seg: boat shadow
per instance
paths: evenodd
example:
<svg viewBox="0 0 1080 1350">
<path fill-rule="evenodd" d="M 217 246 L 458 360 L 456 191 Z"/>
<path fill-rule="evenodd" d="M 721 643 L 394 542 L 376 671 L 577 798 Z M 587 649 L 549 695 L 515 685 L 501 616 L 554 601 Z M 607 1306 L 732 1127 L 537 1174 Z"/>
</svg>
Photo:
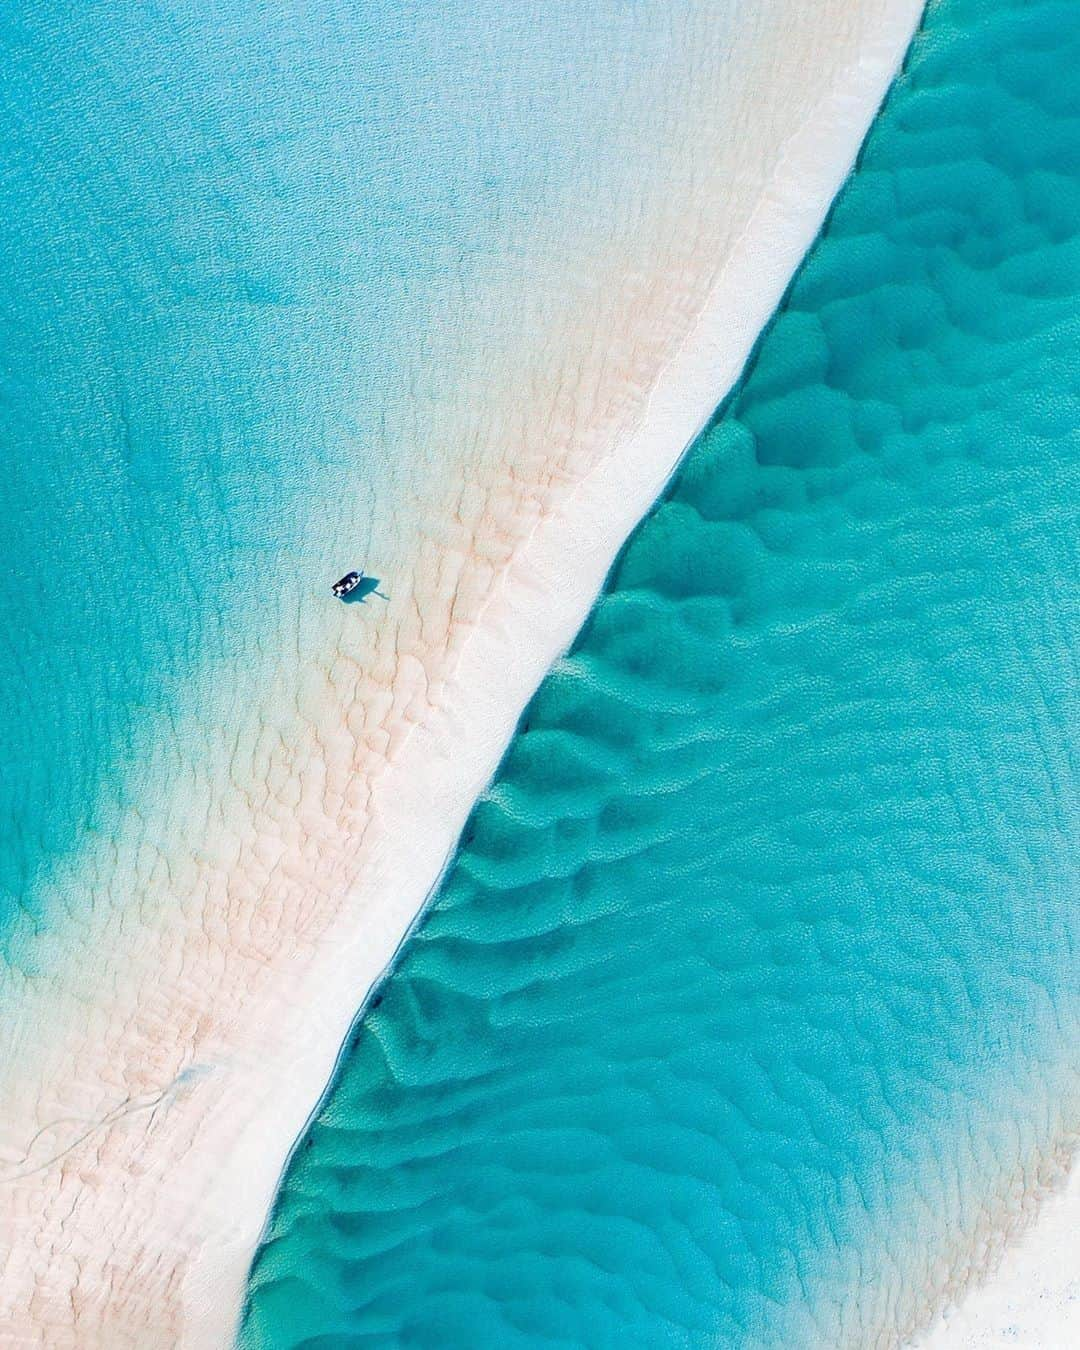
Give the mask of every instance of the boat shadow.
<svg viewBox="0 0 1080 1350">
<path fill-rule="evenodd" d="M 351 592 L 342 598 L 344 604 L 365 603 L 368 596 L 373 595 L 385 600 L 390 598 L 378 590 L 380 579 L 364 576 Z"/>
</svg>

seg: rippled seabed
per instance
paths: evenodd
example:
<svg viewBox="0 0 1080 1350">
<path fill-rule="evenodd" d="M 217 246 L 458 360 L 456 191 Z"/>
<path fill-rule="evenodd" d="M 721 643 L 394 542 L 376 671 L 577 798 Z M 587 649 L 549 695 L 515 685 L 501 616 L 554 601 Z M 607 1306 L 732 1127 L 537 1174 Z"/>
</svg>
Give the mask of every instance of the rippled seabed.
<svg viewBox="0 0 1080 1350">
<path fill-rule="evenodd" d="M 537 695 L 435 903 L 355 1034 L 336 1085 L 294 1158 L 252 1276 L 245 1346 L 703 1345 L 780 1347 L 891 1343 L 958 1274 L 980 1218 L 995 1224 L 1066 1134 L 1075 1102 L 1077 891 L 1075 771 L 1080 328 L 1080 21 L 1073 3 L 936 2 L 829 223 L 739 386 L 623 554 L 583 634 Z"/>
<path fill-rule="evenodd" d="M 659 25 L 655 4 L 639 15 L 644 53 L 582 84 L 601 39 L 620 31 L 621 5 L 553 3 L 528 33 L 501 0 L 455 0 L 402 13 L 390 0 L 231 1 L 226 22 L 207 0 L 107 6 L 76 0 L 21 0 L 0 14 L 0 497 L 5 584 L 0 594 L 0 959 L 33 970 L 33 937 L 104 888 L 84 878 L 58 901 L 52 894 L 63 859 L 117 836 L 124 815 L 144 808 L 153 766 L 175 783 L 203 732 L 179 729 L 197 706 L 213 740 L 219 719 L 205 709 L 234 678 L 242 703 L 280 652 L 325 642 L 309 598 L 354 558 L 368 558 L 367 537 L 432 477 L 439 447 L 402 451 L 401 421 L 414 436 L 417 350 L 461 317 L 463 291 L 486 275 L 494 228 L 517 230 L 526 253 L 558 208 L 558 186 L 596 167 L 567 108 L 583 108 L 602 145 L 614 107 L 637 107 Z M 503 65 L 517 74 L 493 92 L 490 71 Z M 439 381 L 426 371 L 421 392 L 434 399 Z"/>
</svg>

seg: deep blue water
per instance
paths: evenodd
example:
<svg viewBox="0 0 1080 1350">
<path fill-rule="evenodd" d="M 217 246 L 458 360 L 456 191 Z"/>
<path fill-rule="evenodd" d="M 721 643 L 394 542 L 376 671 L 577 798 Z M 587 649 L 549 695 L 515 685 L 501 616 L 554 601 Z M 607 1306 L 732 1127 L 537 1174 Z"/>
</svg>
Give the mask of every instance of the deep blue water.
<svg viewBox="0 0 1080 1350">
<path fill-rule="evenodd" d="M 937 0 L 827 225 L 734 393 L 625 550 L 575 647 L 545 681 L 469 825 L 442 891 L 353 1036 L 340 1077 L 291 1163 L 251 1278 L 245 1347 L 584 1346 L 862 1347 L 897 1343 L 911 1328 L 994 1195 L 1053 1146 L 1076 1106 L 1077 796 L 1080 462 L 1080 15 L 1071 0 Z"/>
</svg>

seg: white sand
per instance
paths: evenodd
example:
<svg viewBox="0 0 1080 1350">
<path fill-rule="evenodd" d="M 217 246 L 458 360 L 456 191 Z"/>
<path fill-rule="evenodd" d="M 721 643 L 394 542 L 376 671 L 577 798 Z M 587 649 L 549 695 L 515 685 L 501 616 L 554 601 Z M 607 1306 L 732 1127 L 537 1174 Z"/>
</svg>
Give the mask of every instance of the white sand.
<svg viewBox="0 0 1080 1350">
<path fill-rule="evenodd" d="M 958 1305 L 949 1309 L 918 1342 L 920 1350 L 1063 1350 L 1080 1345 L 1080 1259 L 1076 1250 L 1080 1226 L 1080 1175 L 1074 1166 L 1064 1185 L 1049 1192 L 1031 1215 L 1021 1213 L 1003 1251 L 990 1254 L 987 1277 L 968 1290 Z"/>
<path fill-rule="evenodd" d="M 921 9 L 920 0 L 762 0 L 735 9 L 722 43 L 701 46 L 698 62 L 671 66 L 672 93 L 662 117 L 628 109 L 628 156 L 641 160 L 642 180 L 612 172 L 612 218 L 595 208 L 518 281 L 503 263 L 500 292 L 462 309 L 455 404 L 416 412 L 416 433 L 438 452 L 422 502 L 404 502 L 374 540 L 393 598 L 375 625 L 331 605 L 309 648 L 275 656 L 254 691 L 222 678 L 227 733 L 208 732 L 196 763 L 162 757 L 120 839 L 91 841 L 66 872 L 72 914 L 41 942 L 41 975 L 8 992 L 14 1048 L 0 1067 L 0 1345 L 153 1350 L 226 1345 L 238 1314 L 247 1268 L 287 1153 L 324 1086 L 353 1014 L 423 903 L 532 691 L 581 625 L 616 551 L 733 380 L 823 218 L 899 62 Z M 657 121 L 650 162 L 640 137 Z M 707 34 L 709 5 L 693 21 Z"/>
</svg>

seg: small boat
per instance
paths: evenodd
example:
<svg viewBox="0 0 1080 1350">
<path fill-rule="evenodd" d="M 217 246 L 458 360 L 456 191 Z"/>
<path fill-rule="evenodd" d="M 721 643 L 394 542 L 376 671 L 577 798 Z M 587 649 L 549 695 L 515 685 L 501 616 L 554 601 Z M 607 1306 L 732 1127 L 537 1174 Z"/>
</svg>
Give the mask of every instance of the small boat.
<svg viewBox="0 0 1080 1350">
<path fill-rule="evenodd" d="M 358 587 L 363 579 L 363 572 L 353 570 L 347 573 L 332 586 L 332 593 L 337 598 L 345 598 Z"/>
</svg>

